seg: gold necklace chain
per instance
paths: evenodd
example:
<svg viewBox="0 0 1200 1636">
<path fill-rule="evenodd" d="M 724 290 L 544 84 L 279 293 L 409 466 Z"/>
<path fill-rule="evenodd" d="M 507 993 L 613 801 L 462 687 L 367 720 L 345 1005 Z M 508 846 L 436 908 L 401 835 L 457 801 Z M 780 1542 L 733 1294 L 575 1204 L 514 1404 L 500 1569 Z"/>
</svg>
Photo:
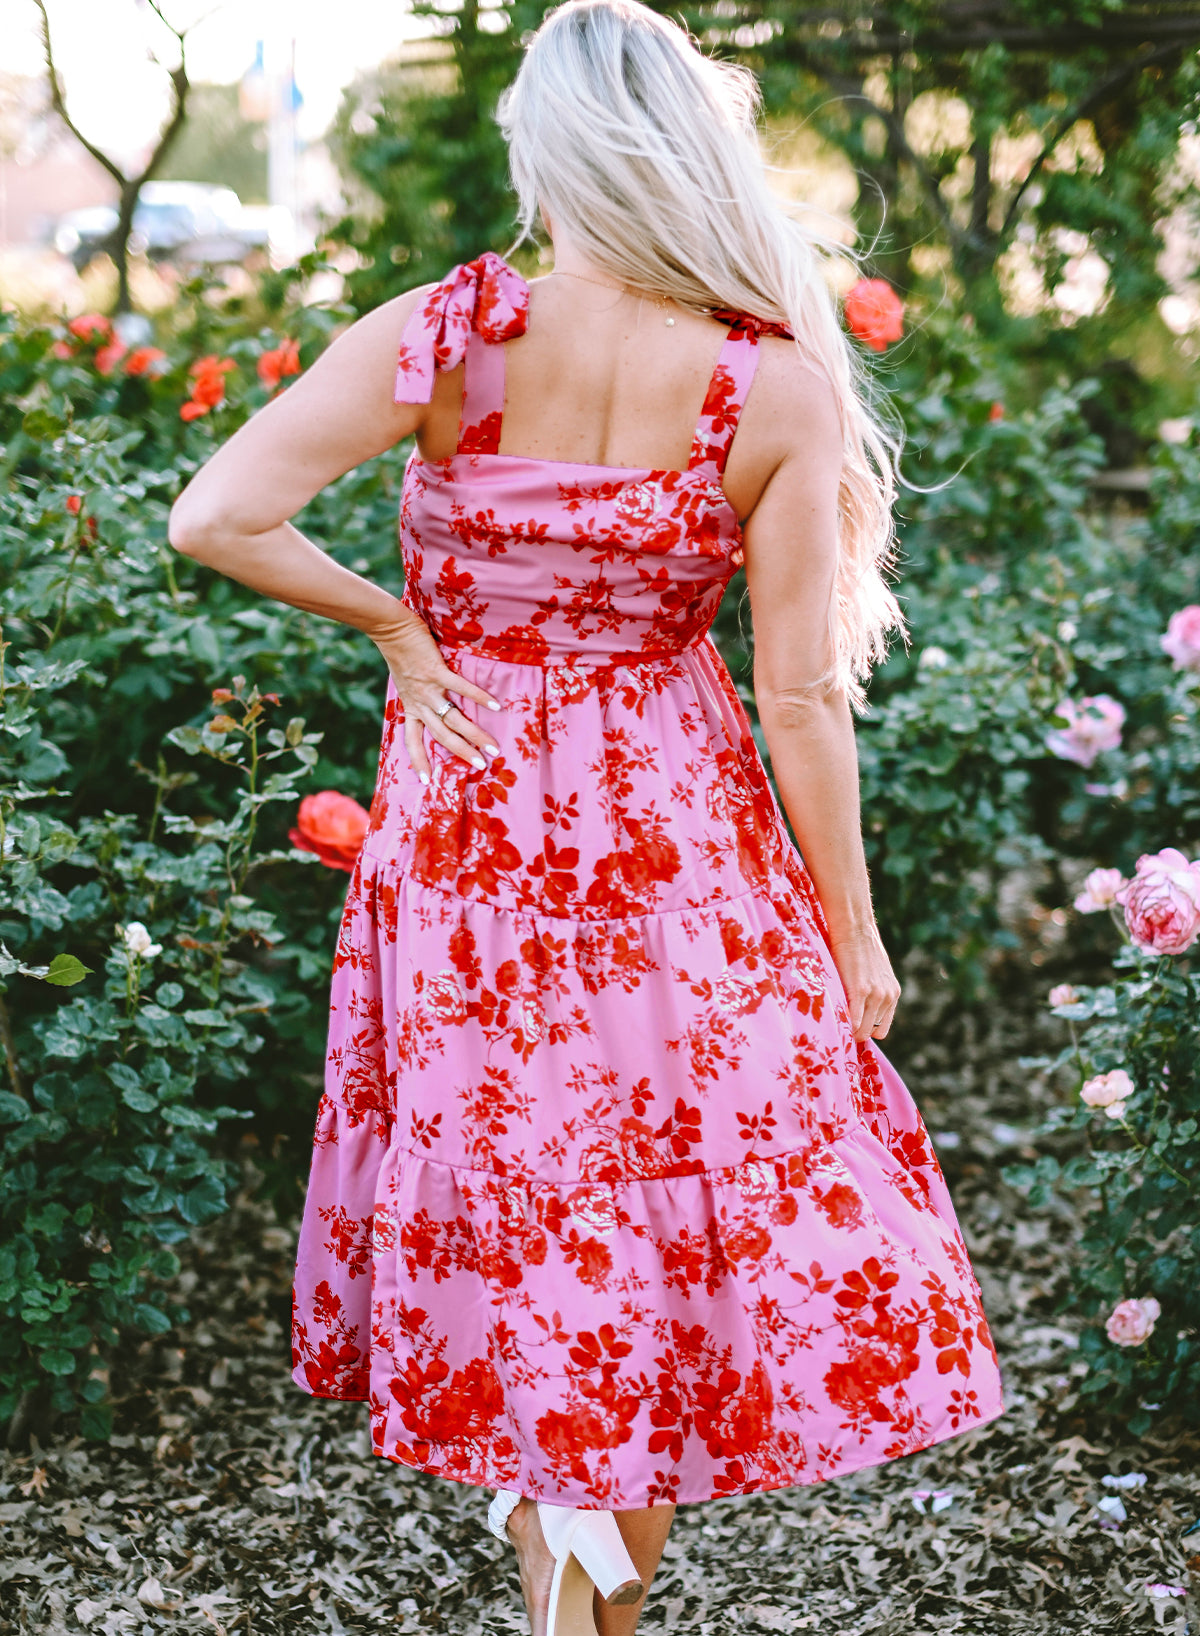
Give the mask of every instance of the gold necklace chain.
<svg viewBox="0 0 1200 1636">
<path fill-rule="evenodd" d="M 590 283 L 598 287 L 616 291 L 620 293 L 634 293 L 627 284 L 616 284 L 603 281 L 579 273 L 566 270 L 554 269 L 549 276 L 563 276 Z M 662 295 L 652 298 L 660 311 L 666 311 L 669 297 Z M 674 327 L 676 320 L 671 314 L 665 318 L 666 327 Z M 638 299 L 646 299 L 643 295 Z"/>
</svg>

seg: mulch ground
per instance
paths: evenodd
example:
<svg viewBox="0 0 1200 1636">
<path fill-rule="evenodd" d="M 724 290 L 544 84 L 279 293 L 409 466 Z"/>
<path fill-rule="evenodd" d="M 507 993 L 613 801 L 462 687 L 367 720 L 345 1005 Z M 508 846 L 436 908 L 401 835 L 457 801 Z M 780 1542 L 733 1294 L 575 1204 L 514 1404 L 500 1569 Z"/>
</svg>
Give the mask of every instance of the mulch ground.
<svg viewBox="0 0 1200 1636">
<path fill-rule="evenodd" d="M 1050 1091 L 1018 1056 L 1058 1046 L 1057 1024 L 1020 1000 L 965 1013 L 909 974 L 905 1018 L 886 1046 L 920 1101 L 952 1185 L 1003 1361 L 1008 1411 L 997 1423 L 918 1455 L 815 1487 L 682 1508 L 640 1628 L 704 1636 L 736 1632 L 819 1631 L 824 1636 L 1000 1636 L 1200 1630 L 1200 1528 L 1200 1437 L 1166 1421 L 1141 1440 L 1079 1401 L 1078 1323 L 1059 1310 L 1074 1225 L 1069 1208 L 1035 1216 L 999 1179 L 999 1167 L 1021 1156 Z M 193 1321 L 185 1332 L 145 1346 L 116 1371 L 118 1432 L 108 1446 L 67 1439 L 0 1457 L 0 1633 L 212 1631 L 217 1636 L 310 1636 L 387 1630 L 469 1636 L 526 1630 L 512 1557 L 483 1528 L 486 1493 L 412 1473 L 370 1455 L 363 1407 L 310 1400 L 290 1383 L 286 1338 L 294 1231 L 280 1226 L 248 1195 L 190 1246 L 184 1279 Z"/>
</svg>

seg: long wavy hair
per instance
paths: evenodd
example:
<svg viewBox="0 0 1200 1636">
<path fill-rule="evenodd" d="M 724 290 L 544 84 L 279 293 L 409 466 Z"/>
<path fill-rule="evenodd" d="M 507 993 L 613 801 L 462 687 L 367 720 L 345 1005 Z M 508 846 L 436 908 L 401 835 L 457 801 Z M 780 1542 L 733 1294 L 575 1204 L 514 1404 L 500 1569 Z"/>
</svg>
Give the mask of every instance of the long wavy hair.
<svg viewBox="0 0 1200 1636">
<path fill-rule="evenodd" d="M 828 613 L 828 666 L 803 692 L 821 695 L 839 686 L 858 712 L 866 707 L 862 683 L 886 653 L 888 632 L 906 633 L 903 615 L 883 576 L 895 561 L 892 519 L 900 438 L 870 407 L 864 369 L 840 324 L 829 272 L 832 255 L 848 253 L 815 230 L 810 213 L 788 207 L 770 191 L 759 135 L 760 88 L 748 69 L 705 57 L 682 28 L 634 0 L 567 0 L 548 15 L 529 43 L 519 72 L 497 109 L 520 207 L 520 243 L 532 237 L 541 206 L 590 262 L 631 287 L 702 312 L 727 307 L 788 325 L 806 359 L 823 373 L 837 397 L 842 437 L 837 570 Z"/>
</svg>

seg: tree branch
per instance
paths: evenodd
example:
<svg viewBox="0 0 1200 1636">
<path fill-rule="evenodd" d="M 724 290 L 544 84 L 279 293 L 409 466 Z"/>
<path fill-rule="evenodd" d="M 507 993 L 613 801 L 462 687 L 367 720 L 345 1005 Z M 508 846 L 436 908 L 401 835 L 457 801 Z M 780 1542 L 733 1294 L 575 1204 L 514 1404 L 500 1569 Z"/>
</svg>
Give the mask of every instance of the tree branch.
<svg viewBox="0 0 1200 1636">
<path fill-rule="evenodd" d="M 1145 68 L 1176 54 L 1180 49 L 1178 42 L 1172 42 L 1144 53 L 1113 71 L 1102 79 L 1071 109 L 1061 117 L 1014 194 L 1007 211 L 999 236 L 1002 241 L 1007 237 L 1013 225 L 1023 197 L 1044 168 L 1059 143 L 1076 122 L 1085 118 L 1131 79 L 1142 72 Z"/>
<path fill-rule="evenodd" d="M 859 102 L 883 122 L 895 153 L 912 167 L 938 213 L 944 229 L 956 245 L 964 243 L 968 237 L 955 221 L 945 199 L 941 194 L 937 178 L 908 142 L 902 123 L 894 111 L 883 106 L 866 94 L 861 82 L 840 74 L 821 63 L 803 46 L 799 46 L 798 53 L 805 67 L 824 81 L 842 102 Z"/>
<path fill-rule="evenodd" d="M 98 162 L 120 186 L 124 187 L 126 179 L 119 167 L 81 132 L 68 113 L 62 88 L 53 55 L 49 20 L 44 0 L 34 0 L 41 15 L 41 26 L 44 54 L 49 82 L 52 107 L 72 134 L 94 160 Z"/>
</svg>

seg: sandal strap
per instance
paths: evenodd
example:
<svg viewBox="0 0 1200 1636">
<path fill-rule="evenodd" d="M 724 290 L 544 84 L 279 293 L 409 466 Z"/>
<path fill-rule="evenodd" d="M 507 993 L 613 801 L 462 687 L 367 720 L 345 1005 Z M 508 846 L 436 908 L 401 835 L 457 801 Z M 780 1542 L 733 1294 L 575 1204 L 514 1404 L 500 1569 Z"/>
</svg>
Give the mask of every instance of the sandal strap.
<svg viewBox="0 0 1200 1636">
<path fill-rule="evenodd" d="M 503 1543 L 510 1543 L 507 1532 L 507 1521 L 522 1499 L 521 1494 L 500 1490 L 496 1495 L 489 1508 L 487 1516 L 487 1524 L 492 1533 Z"/>
</svg>

